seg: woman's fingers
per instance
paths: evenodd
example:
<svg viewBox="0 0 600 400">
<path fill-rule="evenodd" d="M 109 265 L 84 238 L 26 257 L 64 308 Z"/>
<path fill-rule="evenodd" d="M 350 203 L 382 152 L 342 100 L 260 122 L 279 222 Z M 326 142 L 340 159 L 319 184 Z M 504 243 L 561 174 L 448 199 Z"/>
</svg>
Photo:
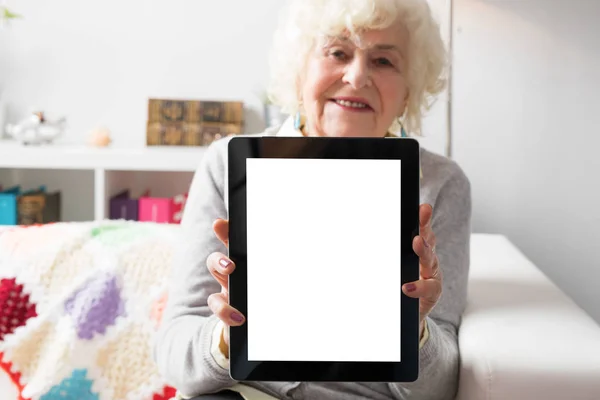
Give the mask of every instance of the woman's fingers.
<svg viewBox="0 0 600 400">
<path fill-rule="evenodd" d="M 426 279 L 434 277 L 440 272 L 438 260 L 435 250 L 435 237 L 432 233 L 429 239 L 426 239 L 422 236 L 415 237 L 413 241 L 413 249 L 419 258 L 421 276 Z"/>
<path fill-rule="evenodd" d="M 213 229 L 218 239 L 226 246 L 228 246 L 229 242 L 228 236 L 229 232 L 229 228 L 228 221 L 220 218 L 215 221 L 213 225 Z"/>
<path fill-rule="evenodd" d="M 226 327 L 243 325 L 245 321 L 244 316 L 237 310 L 230 305 L 228 301 L 228 276 L 235 270 L 235 264 L 225 255 L 219 252 L 213 252 L 207 259 L 206 264 L 211 274 L 221 286 L 221 292 L 212 294 L 207 299 L 208 305 L 213 314 L 223 322 Z M 213 229 L 218 239 L 227 247 L 229 243 L 228 237 L 229 231 L 228 221 L 221 219 L 217 219 L 213 225 Z M 228 346 L 229 340 L 228 329 L 226 328 L 222 332 L 224 341 Z"/>
<path fill-rule="evenodd" d="M 213 252 L 207 259 L 207 266 L 211 274 L 224 289 L 228 291 L 228 275 L 234 271 L 235 267 L 234 263 L 226 256 L 224 254 L 217 252 Z"/>
<path fill-rule="evenodd" d="M 434 308 L 442 294 L 442 274 L 439 265 L 439 260 L 435 251 L 436 239 L 432 229 L 432 220 L 433 210 L 431 205 L 427 204 L 422 204 L 419 209 L 419 215 L 420 233 L 413 241 L 413 249 L 419 258 L 420 270 L 420 280 L 403 285 L 402 290 L 408 296 L 414 298 L 419 298 L 419 304 L 421 320 Z"/>
<path fill-rule="evenodd" d="M 430 301 L 434 303 L 438 300 L 441 294 L 442 290 L 442 285 L 440 280 L 434 279 L 422 279 L 417 281 L 411 282 L 403 285 L 402 289 L 405 294 L 410 297 L 415 298 L 419 298 Z"/>
<path fill-rule="evenodd" d="M 435 254 L 436 239 L 432 230 L 431 221 L 433 210 L 430 204 L 422 204 L 419 209 L 420 234 L 413 241 L 413 248 L 414 250 L 420 258 L 421 264 L 426 267 L 433 267 L 437 262 Z"/>
<path fill-rule="evenodd" d="M 229 335 L 229 331 L 228 327 L 225 326 L 222 330 L 223 341 L 225 342 L 228 347 L 230 344 Z M 226 352 L 224 348 L 223 350 L 223 353 L 227 353 L 227 350 Z"/>
<path fill-rule="evenodd" d="M 419 216 L 420 226 L 421 228 L 430 227 L 433 210 L 432 206 L 429 204 L 421 204 L 419 207 Z"/>
<path fill-rule="evenodd" d="M 402 288 L 403 292 L 408 296 L 412 298 L 420 298 L 420 311 L 421 315 L 426 315 L 433 309 L 440 297 L 442 292 L 442 284 L 440 280 L 436 279 L 421 279 L 421 280 L 405 284 Z"/>
<path fill-rule="evenodd" d="M 211 294 L 208 298 L 208 305 L 211 310 L 225 325 L 230 326 L 237 326 L 242 325 L 245 319 L 241 313 L 228 304 L 227 293 L 223 292 Z"/>
</svg>

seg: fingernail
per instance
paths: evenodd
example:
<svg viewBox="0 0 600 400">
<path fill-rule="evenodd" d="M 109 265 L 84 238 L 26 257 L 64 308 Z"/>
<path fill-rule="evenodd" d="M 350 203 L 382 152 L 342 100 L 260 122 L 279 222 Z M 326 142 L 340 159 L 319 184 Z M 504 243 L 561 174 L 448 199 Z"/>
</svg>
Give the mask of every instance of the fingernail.
<svg viewBox="0 0 600 400">
<path fill-rule="evenodd" d="M 233 320 L 237 322 L 242 322 L 244 320 L 243 316 L 235 312 L 231 314 L 232 321 Z"/>
<path fill-rule="evenodd" d="M 416 290 L 416 285 L 413 283 L 409 283 L 405 285 L 405 288 L 407 292 L 412 292 Z"/>
<path fill-rule="evenodd" d="M 428 243 L 427 242 L 423 236 L 422 238 L 423 242 L 426 248 L 429 248 L 430 247 Z"/>
<path fill-rule="evenodd" d="M 225 258 L 221 258 L 219 261 L 219 264 L 225 269 L 226 269 L 230 266 L 231 262 L 229 259 Z"/>
</svg>

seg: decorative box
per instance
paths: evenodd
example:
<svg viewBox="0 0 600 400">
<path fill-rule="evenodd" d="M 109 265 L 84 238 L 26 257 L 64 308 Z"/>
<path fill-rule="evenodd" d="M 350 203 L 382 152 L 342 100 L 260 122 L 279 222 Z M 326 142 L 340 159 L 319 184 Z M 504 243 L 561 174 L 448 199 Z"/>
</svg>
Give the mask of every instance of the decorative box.
<svg viewBox="0 0 600 400">
<path fill-rule="evenodd" d="M 187 201 L 188 195 L 187 193 L 184 194 L 175 196 L 173 199 L 173 222 L 178 224 L 179 223 L 180 223 L 183 216 L 183 214 L 185 207 Z"/>
<path fill-rule="evenodd" d="M 173 99 L 149 99 L 148 106 L 148 122 L 175 123 L 184 123 L 221 122 L 237 124 L 242 124 L 244 121 L 244 105 L 242 101 L 209 101 L 195 100 Z"/>
<path fill-rule="evenodd" d="M 0 192 L 0 225 L 17 225 L 17 198 L 21 191 L 20 186 L 16 186 Z"/>
<path fill-rule="evenodd" d="M 120 219 L 125 220 L 138 221 L 139 215 L 139 203 L 138 199 L 130 197 L 130 190 L 124 190 L 109 199 L 109 219 L 114 220 L 118 220 Z"/>
<path fill-rule="evenodd" d="M 223 137 L 240 134 L 243 130 L 244 120 L 244 104 L 240 101 L 209 101 L 187 100 L 149 99 L 146 140 L 147 146 L 206 146 L 214 141 Z"/>
<path fill-rule="evenodd" d="M 231 123 L 203 122 L 205 123 L 177 123 L 149 122 L 147 128 L 147 145 L 152 146 L 206 146 L 214 141 L 223 137 L 240 134 L 242 131 L 242 125 Z"/>
<path fill-rule="evenodd" d="M 41 188 L 24 193 L 17 198 L 17 221 L 18 225 L 28 225 L 52 223 L 60 221 L 61 213 L 61 192 L 47 193 L 44 187 Z"/>
<path fill-rule="evenodd" d="M 187 194 L 183 195 L 179 195 L 171 198 L 141 197 L 139 200 L 139 221 L 150 222 L 175 224 L 180 223 L 182 214 L 185 206 L 185 202 L 187 198 Z"/>
</svg>

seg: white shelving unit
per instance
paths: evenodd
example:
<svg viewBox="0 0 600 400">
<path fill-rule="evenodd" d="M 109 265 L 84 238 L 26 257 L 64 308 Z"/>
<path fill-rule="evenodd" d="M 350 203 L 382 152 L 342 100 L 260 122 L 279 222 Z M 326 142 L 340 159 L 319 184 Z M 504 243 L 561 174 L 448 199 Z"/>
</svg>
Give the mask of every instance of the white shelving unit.
<svg viewBox="0 0 600 400">
<path fill-rule="evenodd" d="M 85 146 L 50 145 L 40 146 L 26 146 L 11 142 L 0 143 L 0 182 L 4 187 L 19 184 L 25 189 L 45 184 L 49 191 L 59 190 L 63 193 L 62 212 L 63 220 L 100 220 L 108 217 L 109 198 L 124 189 L 130 189 L 132 196 L 137 196 L 148 188 L 155 197 L 170 197 L 188 190 L 194 172 L 197 168 L 205 151 L 204 147 L 185 147 L 97 148 Z M 89 204 L 91 198 L 93 205 Z"/>
</svg>

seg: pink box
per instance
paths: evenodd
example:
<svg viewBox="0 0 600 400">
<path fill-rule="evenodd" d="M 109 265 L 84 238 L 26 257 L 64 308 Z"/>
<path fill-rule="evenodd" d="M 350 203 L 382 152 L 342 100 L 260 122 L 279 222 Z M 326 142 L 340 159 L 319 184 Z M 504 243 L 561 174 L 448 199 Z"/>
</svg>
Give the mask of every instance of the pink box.
<svg viewBox="0 0 600 400">
<path fill-rule="evenodd" d="M 139 200 L 139 221 L 162 223 L 172 223 L 173 210 L 172 212 L 173 204 L 172 199 L 168 198 L 163 198 L 141 197 Z"/>
<path fill-rule="evenodd" d="M 172 198 L 139 197 L 139 221 L 150 222 L 176 224 L 180 223 L 183 211 L 187 198 L 187 194 L 179 195 Z"/>
</svg>

